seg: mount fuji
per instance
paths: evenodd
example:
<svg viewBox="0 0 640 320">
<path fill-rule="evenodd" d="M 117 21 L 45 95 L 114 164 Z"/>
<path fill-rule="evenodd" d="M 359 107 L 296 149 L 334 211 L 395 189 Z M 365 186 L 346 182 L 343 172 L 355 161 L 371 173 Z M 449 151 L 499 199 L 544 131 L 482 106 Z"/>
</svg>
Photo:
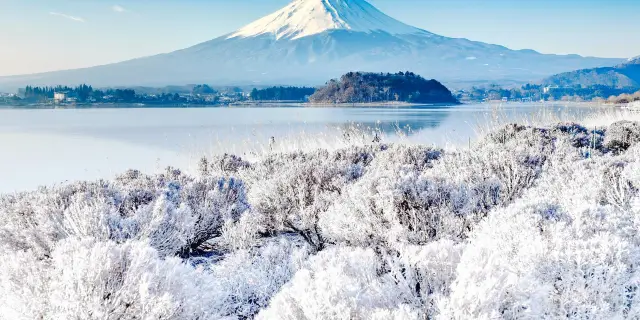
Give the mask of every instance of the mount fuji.
<svg viewBox="0 0 640 320">
<path fill-rule="evenodd" d="M 173 52 L 90 68 L 0 78 L 0 86 L 44 85 L 89 83 L 95 86 L 127 86 L 207 83 L 221 85 L 260 84 L 321 84 L 348 71 L 396 72 L 407 69 L 428 78 L 434 78 L 448 83 L 485 80 L 494 81 L 525 81 L 538 80 L 551 75 L 572 70 L 615 65 L 625 60 L 587 57 L 575 55 L 556 55 L 542 54 L 532 50 L 511 50 L 506 47 L 464 39 L 441 36 L 403 23 L 386 15 L 364 0 L 294 0 L 287 6 L 234 32 L 194 46 Z"/>
</svg>

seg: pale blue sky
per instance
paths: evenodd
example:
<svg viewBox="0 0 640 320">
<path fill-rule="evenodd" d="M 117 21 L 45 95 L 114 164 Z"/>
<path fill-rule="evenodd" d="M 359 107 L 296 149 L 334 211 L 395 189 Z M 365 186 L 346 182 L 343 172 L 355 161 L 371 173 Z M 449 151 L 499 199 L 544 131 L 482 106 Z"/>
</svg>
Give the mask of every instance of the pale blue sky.
<svg viewBox="0 0 640 320">
<path fill-rule="evenodd" d="M 176 50 L 209 40 L 232 31 L 287 4 L 289 0 L 0 0 L 0 75 L 21 74 L 91 66 Z M 515 49 L 531 48 L 544 53 L 569 53 L 605 57 L 628 57 L 640 55 L 640 19 L 635 18 L 640 9 L 640 0 L 369 0 L 384 12 L 404 22 L 444 36 L 459 37 L 503 45 Z"/>
</svg>

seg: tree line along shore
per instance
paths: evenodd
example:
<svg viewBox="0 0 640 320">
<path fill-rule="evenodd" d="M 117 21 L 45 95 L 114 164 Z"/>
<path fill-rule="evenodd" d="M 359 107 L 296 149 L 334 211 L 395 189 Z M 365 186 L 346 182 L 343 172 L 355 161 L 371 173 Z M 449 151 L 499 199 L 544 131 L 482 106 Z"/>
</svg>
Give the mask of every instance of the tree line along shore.
<svg viewBox="0 0 640 320">
<path fill-rule="evenodd" d="M 0 94 L 0 104 L 10 107 L 25 108 L 80 107 L 170 107 L 181 106 L 185 107 L 237 105 L 268 105 L 323 106 L 404 106 L 442 104 L 473 103 L 491 101 L 514 101 L 521 102 L 544 101 L 572 101 L 579 102 L 590 101 L 621 105 L 640 101 L 640 91 L 636 88 L 623 88 L 598 85 L 584 87 L 577 85 L 569 87 L 547 86 L 532 84 L 509 88 L 496 85 L 478 86 L 452 91 L 437 80 L 429 80 L 409 71 L 392 73 L 350 72 L 319 87 L 293 86 L 247 87 L 217 87 L 204 84 L 200 85 L 170 86 L 159 88 L 138 87 L 130 88 L 94 88 L 90 85 L 45 87 L 29 86 L 21 89 L 15 94 Z"/>
</svg>

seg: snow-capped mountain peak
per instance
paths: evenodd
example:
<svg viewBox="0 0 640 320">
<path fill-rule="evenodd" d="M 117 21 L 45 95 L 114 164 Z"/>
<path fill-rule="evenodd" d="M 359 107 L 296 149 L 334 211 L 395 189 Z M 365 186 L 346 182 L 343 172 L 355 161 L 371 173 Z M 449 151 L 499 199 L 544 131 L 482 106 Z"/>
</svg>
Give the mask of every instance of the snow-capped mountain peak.
<svg viewBox="0 0 640 320">
<path fill-rule="evenodd" d="M 626 59 L 586 58 L 574 55 L 544 55 L 532 50 L 513 50 L 497 45 L 438 35 L 408 25 L 386 15 L 364 0 L 294 0 L 285 7 L 234 32 L 177 51 L 97 67 L 24 76 L 0 77 L 0 87 L 15 89 L 29 85 L 50 86 L 89 83 L 95 86 L 161 86 L 173 84 L 206 83 L 217 85 L 233 85 L 251 83 L 263 85 L 283 84 L 298 85 L 316 85 L 351 71 L 394 72 L 401 70 L 410 70 L 425 77 L 447 82 L 486 81 L 534 81 L 551 75 L 574 70 L 623 64 Z"/>
<path fill-rule="evenodd" d="M 231 34 L 228 38 L 249 37 L 271 34 L 277 39 L 297 39 L 332 30 L 347 30 L 357 32 L 385 32 L 391 34 L 412 34 L 416 33 L 429 34 L 425 31 L 408 25 L 386 15 L 364 0 L 295 0 L 282 9 L 252 23 Z"/>
</svg>

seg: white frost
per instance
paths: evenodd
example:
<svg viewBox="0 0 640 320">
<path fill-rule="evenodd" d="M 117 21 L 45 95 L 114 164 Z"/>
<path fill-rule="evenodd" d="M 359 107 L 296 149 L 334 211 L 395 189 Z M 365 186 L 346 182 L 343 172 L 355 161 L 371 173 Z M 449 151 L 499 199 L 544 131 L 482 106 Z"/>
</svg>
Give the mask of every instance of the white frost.
<svg viewBox="0 0 640 320">
<path fill-rule="evenodd" d="M 386 15 L 364 0 L 295 0 L 282 9 L 250 24 L 231 34 L 228 38 L 243 37 L 250 37 L 268 34 L 274 35 L 276 39 L 297 39 L 331 30 L 346 30 L 358 32 L 385 32 L 391 34 L 412 34 L 416 33 L 429 34 L 428 32 L 405 24 Z"/>
</svg>

